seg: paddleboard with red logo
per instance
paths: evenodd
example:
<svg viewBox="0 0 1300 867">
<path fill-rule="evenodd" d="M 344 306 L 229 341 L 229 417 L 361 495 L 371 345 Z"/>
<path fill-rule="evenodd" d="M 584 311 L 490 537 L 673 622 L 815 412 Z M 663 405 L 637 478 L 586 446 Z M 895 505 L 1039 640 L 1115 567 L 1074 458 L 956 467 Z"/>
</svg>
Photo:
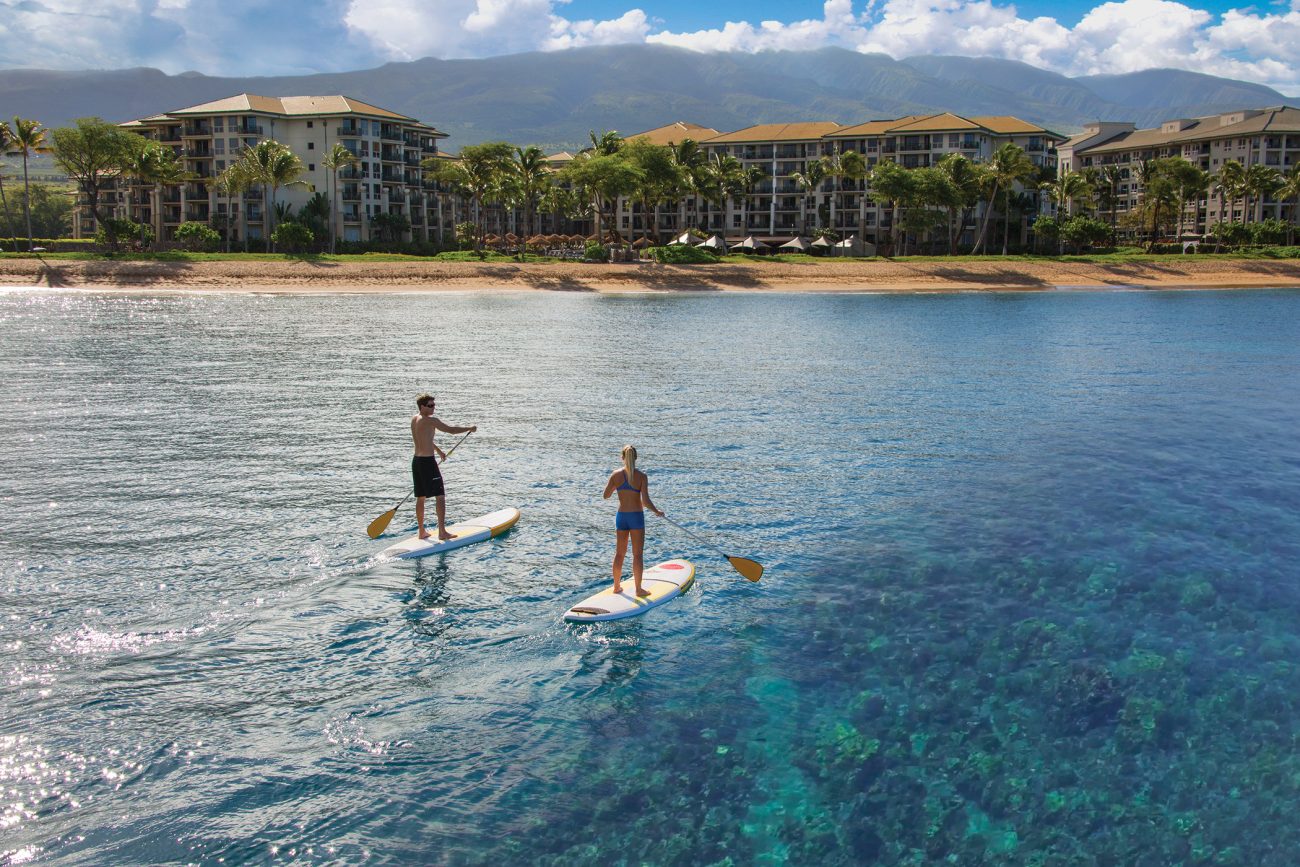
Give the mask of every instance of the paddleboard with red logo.
<svg viewBox="0 0 1300 867">
<path fill-rule="evenodd" d="M 630 575 L 624 576 L 620 594 L 613 593 L 612 583 L 603 590 L 572 607 L 564 615 L 565 620 L 571 622 L 595 622 L 621 619 L 640 615 L 685 593 L 693 583 L 696 569 L 688 560 L 674 559 L 646 568 L 643 573 L 642 588 L 649 592 L 649 596 L 636 598 L 634 583 Z"/>
</svg>

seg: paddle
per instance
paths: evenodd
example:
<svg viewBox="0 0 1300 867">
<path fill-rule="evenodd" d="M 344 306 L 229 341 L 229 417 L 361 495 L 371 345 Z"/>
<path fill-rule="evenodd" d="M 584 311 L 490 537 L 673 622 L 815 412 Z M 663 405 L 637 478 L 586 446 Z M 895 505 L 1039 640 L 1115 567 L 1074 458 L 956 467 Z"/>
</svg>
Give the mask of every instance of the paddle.
<svg viewBox="0 0 1300 867">
<path fill-rule="evenodd" d="M 692 532 L 663 514 L 663 519 L 707 547 L 711 548 L 725 558 L 729 563 L 742 577 L 752 582 L 758 582 L 763 574 L 764 568 L 761 564 L 751 559 L 727 555 L 714 545 L 701 539 Z"/>
<path fill-rule="evenodd" d="M 371 522 L 367 528 L 367 534 L 372 539 L 378 538 L 386 529 L 398 510 L 411 496 L 413 492 L 410 492 L 392 509 L 382 514 Z M 466 432 L 450 450 L 446 452 L 443 458 L 444 463 L 461 443 L 468 437 L 471 432 Z"/>
</svg>

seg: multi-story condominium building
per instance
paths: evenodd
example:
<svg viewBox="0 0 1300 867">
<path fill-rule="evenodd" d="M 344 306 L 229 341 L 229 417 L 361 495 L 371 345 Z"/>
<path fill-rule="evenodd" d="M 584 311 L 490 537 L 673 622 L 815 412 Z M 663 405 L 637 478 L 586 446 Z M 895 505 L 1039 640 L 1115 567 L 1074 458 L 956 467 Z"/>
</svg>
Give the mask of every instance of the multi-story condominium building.
<svg viewBox="0 0 1300 867">
<path fill-rule="evenodd" d="M 272 97 L 243 94 L 130 122 L 121 126 L 167 145 L 180 159 L 189 179 L 163 188 L 156 205 L 151 186 L 111 191 L 108 200 L 115 214 L 153 225 L 158 238 L 167 241 L 182 222 L 195 221 L 228 226 L 235 238 L 262 238 L 268 223 L 262 189 L 250 189 L 230 200 L 218 193 L 212 181 L 260 140 L 273 139 L 289 147 L 304 164 L 303 185 L 279 189 L 276 200 L 299 209 L 314 193 L 330 190 L 333 182 L 323 160 L 337 142 L 357 157 L 358 163 L 340 171 L 334 226 L 344 240 L 367 240 L 370 236 L 369 218 L 381 213 L 403 214 L 412 224 L 408 237 L 427 241 L 440 237 L 437 195 L 433 181 L 425 178 L 421 160 L 438 154 L 438 140 L 447 135 L 418 120 L 344 96 Z M 94 235 L 96 218 L 83 206 L 74 220 L 74 238 Z"/>
<path fill-rule="evenodd" d="M 1056 146 L 1067 137 L 1014 117 L 966 117 L 944 113 L 873 121 L 846 127 L 831 121 L 762 125 L 696 139 L 709 156 L 733 155 L 746 168 L 759 168 L 765 176 L 743 197 L 712 205 L 698 197 L 687 200 L 684 210 L 661 209 L 654 233 L 662 239 L 694 226 L 735 241 L 751 234 L 771 242 L 806 233 L 815 225 L 877 243 L 889 235 L 891 214 L 887 204 L 871 200 L 866 180 L 829 176 L 813 190 L 806 189 L 799 179 L 809 177 L 808 163 L 854 150 L 863 157 L 868 169 L 887 159 L 909 169 L 932 166 L 948 153 L 959 153 L 974 161 L 987 161 L 998 148 L 1008 143 L 1020 146 L 1047 175 L 1056 172 Z M 645 137 L 658 141 L 674 134 L 692 139 L 701 128 L 691 124 L 674 124 L 628 138 Z M 622 201 L 617 222 L 622 231 L 639 232 L 643 224 L 636 203 Z M 961 241 L 970 244 L 978 211 L 971 210 Z"/>
<path fill-rule="evenodd" d="M 1114 173 L 1115 205 L 1100 211 L 1099 217 L 1106 220 L 1119 218 L 1142 205 L 1143 189 L 1140 166 L 1147 161 L 1177 156 L 1214 175 L 1229 161 L 1235 161 L 1246 168 L 1259 164 L 1285 172 L 1300 164 L 1300 108 L 1282 107 L 1240 110 L 1198 118 L 1169 120 L 1154 128 L 1138 129 L 1130 122 L 1097 122 L 1086 125 L 1082 133 L 1071 138 L 1059 148 L 1061 172 L 1095 169 L 1103 182 Z M 1189 203 L 1180 220 L 1179 235 L 1201 235 L 1220 222 L 1251 222 L 1271 218 L 1293 220 L 1291 205 L 1268 196 L 1258 197 L 1244 197 L 1231 198 L 1219 195 L 1213 184 L 1207 194 Z"/>
</svg>

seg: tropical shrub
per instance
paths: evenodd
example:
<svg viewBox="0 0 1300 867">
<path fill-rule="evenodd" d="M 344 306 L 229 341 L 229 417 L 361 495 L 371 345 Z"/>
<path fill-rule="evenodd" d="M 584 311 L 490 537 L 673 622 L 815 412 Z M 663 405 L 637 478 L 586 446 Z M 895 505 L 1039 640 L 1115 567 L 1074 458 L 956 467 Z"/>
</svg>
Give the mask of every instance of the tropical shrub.
<svg viewBox="0 0 1300 867">
<path fill-rule="evenodd" d="M 1212 228 L 1211 233 L 1219 242 L 1231 246 L 1241 245 L 1250 242 L 1250 230 L 1243 222 L 1219 222 Z"/>
<path fill-rule="evenodd" d="M 183 223 L 176 229 L 174 237 L 177 243 L 181 245 L 183 249 L 193 252 L 209 252 L 216 251 L 221 245 L 221 235 L 215 230 L 203 223 L 190 221 Z"/>
<path fill-rule="evenodd" d="M 1104 222 L 1085 215 L 1076 215 L 1061 222 L 1059 232 L 1062 240 L 1076 249 L 1098 245 L 1106 241 L 1109 236 L 1109 228 Z"/>
<path fill-rule="evenodd" d="M 313 244 L 315 237 L 310 228 L 297 222 L 285 222 L 276 227 L 272 234 L 272 240 L 279 251 L 289 253 L 300 253 L 305 251 Z"/>
<path fill-rule="evenodd" d="M 1280 220 L 1271 218 L 1250 224 L 1249 231 L 1251 243 L 1258 245 L 1284 245 L 1287 240 L 1287 224 Z"/>
<path fill-rule="evenodd" d="M 710 264 L 718 262 L 719 258 L 709 250 L 685 245 L 673 245 L 664 247 L 653 247 L 646 250 L 647 256 L 662 264 Z"/>
<path fill-rule="evenodd" d="M 463 222 L 455 225 L 455 240 L 457 245 L 462 249 L 467 249 L 474 246 L 477 235 L 477 227 L 475 223 L 471 222 Z"/>
<path fill-rule="evenodd" d="M 96 242 L 114 249 L 122 242 L 134 244 L 147 248 L 153 242 L 154 234 L 152 226 L 135 222 L 129 219 L 110 218 L 100 222 L 95 235 Z"/>
<path fill-rule="evenodd" d="M 592 261 L 608 261 L 609 257 L 608 251 L 606 247 L 594 241 L 590 241 L 586 243 L 584 255 L 585 259 Z"/>
</svg>

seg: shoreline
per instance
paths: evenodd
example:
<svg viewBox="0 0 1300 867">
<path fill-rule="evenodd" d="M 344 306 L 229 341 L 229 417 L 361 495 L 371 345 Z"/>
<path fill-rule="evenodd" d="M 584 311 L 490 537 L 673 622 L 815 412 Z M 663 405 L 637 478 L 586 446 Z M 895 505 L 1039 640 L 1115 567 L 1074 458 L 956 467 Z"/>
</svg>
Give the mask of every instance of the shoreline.
<svg viewBox="0 0 1300 867">
<path fill-rule="evenodd" d="M 87 260 L 0 259 L 0 286 L 12 288 L 69 289 L 118 292 L 203 291 L 297 294 L 357 294 L 394 292 L 516 290 L 575 292 L 701 291 L 861 293 L 905 293 L 999 291 L 1174 290 L 1240 288 L 1300 288 L 1300 260 L 1256 259 L 1205 259 L 1172 257 L 1168 260 L 1103 263 L 1011 260 L 949 261 L 930 259 L 919 262 L 879 259 L 802 263 L 752 262 L 705 265 L 662 265 L 654 263 L 485 263 L 425 261 L 396 262 L 228 261 L 180 262 Z"/>
</svg>

